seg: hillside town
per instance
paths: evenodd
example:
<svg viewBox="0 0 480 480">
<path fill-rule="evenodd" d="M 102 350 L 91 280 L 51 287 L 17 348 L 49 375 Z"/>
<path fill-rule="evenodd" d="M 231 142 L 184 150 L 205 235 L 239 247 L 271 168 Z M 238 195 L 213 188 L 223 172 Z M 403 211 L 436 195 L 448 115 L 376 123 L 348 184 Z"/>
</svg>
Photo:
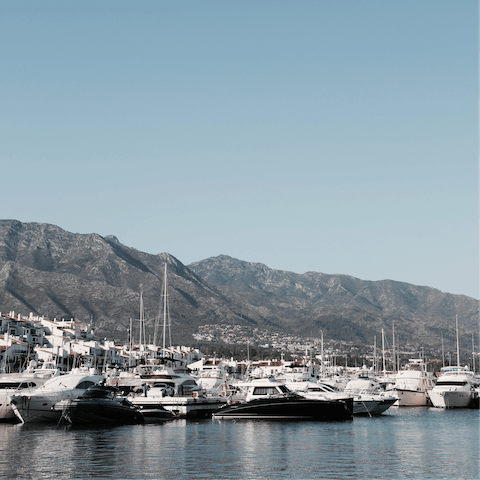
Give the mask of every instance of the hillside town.
<svg viewBox="0 0 480 480">
<path fill-rule="evenodd" d="M 203 356 L 200 351 L 185 347 L 168 347 L 165 352 L 161 352 L 161 347 L 150 345 L 118 345 L 113 341 L 97 338 L 89 327 L 73 319 L 68 320 L 55 318 L 52 320 L 42 316 L 34 316 L 31 312 L 28 317 L 12 311 L 8 313 L 0 313 L 0 372 L 5 373 L 19 372 L 25 369 L 32 361 L 39 365 L 52 362 L 60 371 L 69 371 L 82 365 L 94 367 L 101 371 L 110 366 L 125 368 L 143 363 L 146 358 L 154 358 L 162 355 L 180 361 L 191 363 L 200 360 Z"/>
<path fill-rule="evenodd" d="M 189 365 L 210 356 L 196 348 L 181 346 L 160 346 L 146 342 L 142 344 L 133 342 L 133 333 L 128 343 L 120 344 L 106 338 L 101 339 L 96 336 L 90 325 L 81 323 L 74 319 L 52 319 L 42 316 L 36 316 L 30 313 L 27 317 L 13 311 L 6 313 L 0 313 L 0 371 L 4 373 L 19 372 L 25 369 L 32 361 L 39 366 L 48 363 L 65 372 L 82 365 L 93 366 L 102 371 L 110 367 L 126 369 L 151 361 L 168 358 L 173 362 Z M 278 352 L 278 358 L 269 358 L 274 361 L 286 357 L 293 360 L 312 361 L 318 364 L 324 359 L 324 365 L 329 365 L 336 368 L 361 367 L 379 370 L 383 369 L 394 370 L 392 358 L 396 358 L 395 367 L 399 368 L 402 361 L 420 353 L 429 360 L 432 371 L 438 371 L 442 364 L 441 355 L 433 351 L 416 352 L 413 346 L 407 345 L 395 351 L 385 338 L 372 339 L 372 346 L 355 345 L 351 342 L 340 342 L 318 337 L 304 337 L 237 325 L 202 325 L 193 336 L 197 341 L 214 345 L 238 345 L 245 347 L 239 351 L 242 358 L 224 360 L 236 366 L 238 362 L 255 360 L 251 354 L 254 349 Z"/>
<path fill-rule="evenodd" d="M 398 357 L 396 363 L 400 364 L 412 357 L 421 355 L 429 359 L 433 370 L 440 369 L 442 361 L 440 353 L 428 346 L 419 351 L 415 346 L 408 344 L 395 347 L 394 339 L 388 338 L 386 332 L 383 336 L 380 330 L 378 337 L 372 339 L 371 345 L 366 345 L 345 341 L 340 341 L 324 338 L 320 331 L 318 336 L 305 337 L 246 326 L 226 324 L 200 326 L 193 336 L 196 340 L 218 344 L 238 345 L 255 348 L 275 350 L 295 359 L 302 358 L 306 356 L 320 361 L 323 353 L 327 363 L 338 366 L 359 366 L 365 364 L 371 368 L 379 367 L 379 363 L 383 362 L 382 356 L 385 355 L 388 369 L 393 369 L 392 358 Z M 248 349 L 244 348 L 245 357 L 248 358 Z"/>
</svg>

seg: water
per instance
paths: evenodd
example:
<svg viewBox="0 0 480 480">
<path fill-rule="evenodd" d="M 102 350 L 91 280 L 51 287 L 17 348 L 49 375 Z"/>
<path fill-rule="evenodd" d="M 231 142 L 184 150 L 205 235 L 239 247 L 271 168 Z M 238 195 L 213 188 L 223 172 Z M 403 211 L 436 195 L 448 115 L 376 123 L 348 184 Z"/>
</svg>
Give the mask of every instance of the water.
<svg viewBox="0 0 480 480">
<path fill-rule="evenodd" d="M 430 408 L 393 408 L 379 418 L 356 418 L 352 421 L 338 422 L 221 420 L 210 419 L 198 421 L 176 420 L 160 425 L 141 425 L 99 428 L 0 424 L 0 478 L 17 479 L 190 479 L 416 479 L 479 479 L 479 410 L 442 410 Z"/>
</svg>

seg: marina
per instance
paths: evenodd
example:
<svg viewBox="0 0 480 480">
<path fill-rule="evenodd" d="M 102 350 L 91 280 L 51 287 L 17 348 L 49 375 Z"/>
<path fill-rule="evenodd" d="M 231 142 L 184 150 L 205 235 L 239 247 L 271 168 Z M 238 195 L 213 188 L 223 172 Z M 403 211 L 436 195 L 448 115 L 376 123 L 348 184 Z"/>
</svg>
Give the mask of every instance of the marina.
<svg viewBox="0 0 480 480">
<path fill-rule="evenodd" d="M 383 349 L 383 371 L 375 359 L 372 366 L 340 367 L 324 360 L 323 344 L 320 356 L 304 355 L 294 360 L 239 361 L 206 357 L 200 350 L 147 343 L 119 345 L 107 341 L 100 342 L 74 322 L 15 316 L 2 314 L 6 360 L 2 380 L 0 436 L 0 475 L 10 479 L 69 479 L 104 478 L 127 479 L 167 478 L 330 479 L 471 479 L 479 477 L 479 375 L 467 366 L 443 366 L 438 376 L 431 372 L 423 356 L 410 359 L 396 371 L 387 371 Z M 32 334 L 45 340 L 41 347 L 30 348 L 29 343 L 17 343 Z M 30 359 L 30 365 L 22 372 L 21 363 Z M 444 402 L 436 401 L 437 390 Z M 462 402 L 452 401 L 460 395 Z"/>
<path fill-rule="evenodd" d="M 478 137 L 479 1 L 363 1 L 163 2 L 159 1 L 31 2 L 3 2 L 1 18 L 3 47 L 2 217 L 0 221 L 0 480 L 480 480 L 480 321 Z"/>
<path fill-rule="evenodd" d="M 204 419 L 200 420 L 179 419 L 160 424 L 146 424 L 109 427 L 81 427 L 52 424 L 0 424 L 0 472 L 8 479 L 87 479 L 91 478 L 116 479 L 206 479 L 210 478 L 233 479 L 370 479 L 471 480 L 479 477 L 479 411 L 470 409 L 440 409 L 429 407 L 404 408 L 392 407 L 385 414 L 373 418 L 362 416 L 346 422 L 332 422 Z"/>
<path fill-rule="evenodd" d="M 76 367 L 74 347 L 85 347 L 85 340 L 79 339 L 83 331 L 71 322 L 51 322 L 43 318 L 14 316 L 2 314 L 2 326 L 10 330 L 4 336 L 10 343 L 2 358 L 14 358 L 15 346 L 13 325 L 21 332 L 31 336 L 33 327 L 36 335 L 48 337 L 46 345 L 30 348 L 30 344 L 25 343 L 29 365 L 22 373 L 20 363 L 17 372 L 4 372 L 0 384 L 0 421 L 19 421 L 23 423 L 56 422 L 64 418 L 73 419 L 78 423 L 87 417 L 75 413 L 86 409 L 98 408 L 101 403 L 98 397 L 93 402 L 86 392 L 89 387 L 102 386 L 115 388 L 115 402 L 128 402 L 137 411 L 138 423 L 157 417 L 166 410 L 176 417 L 189 418 L 277 418 L 301 418 L 329 420 L 350 418 L 355 415 L 381 416 L 393 405 L 404 407 L 432 406 L 448 409 L 461 407 L 478 408 L 479 376 L 467 367 L 456 367 L 469 382 L 457 376 L 452 380 L 453 366 L 442 368 L 438 388 L 436 375 L 430 371 L 423 357 L 411 359 L 396 372 L 388 372 L 384 369 L 379 373 L 376 362 L 371 366 L 337 368 L 325 362 L 322 337 L 322 355 L 315 357 L 306 355 L 296 360 L 243 361 L 208 359 L 198 350 L 182 347 L 171 347 L 132 343 L 119 347 L 106 342 L 102 345 L 92 338 L 92 349 L 102 346 L 103 355 L 100 362 L 94 353 L 82 355 L 82 363 Z M 103 398 L 108 402 L 101 406 L 124 411 L 123 405 L 113 405 L 114 399 Z M 41 358 L 47 347 L 50 354 L 62 350 L 65 356 Z M 60 349 L 51 345 L 60 342 L 65 346 Z M 124 362 L 111 362 L 115 358 Z"/>
<path fill-rule="evenodd" d="M 208 390 L 197 383 L 198 377 L 163 366 L 144 366 L 129 373 L 99 374 L 92 369 L 75 369 L 68 373 L 57 374 L 38 387 L 13 389 L 8 396 L 18 420 L 0 423 L 0 478 L 19 479 L 71 479 L 104 478 L 125 479 L 201 478 L 296 479 L 466 479 L 479 478 L 478 454 L 480 429 L 478 404 L 469 403 L 469 408 L 438 408 L 431 406 L 402 406 L 395 396 L 395 377 L 379 382 L 370 374 L 318 378 L 316 382 L 304 379 L 317 377 L 315 365 L 288 365 L 286 377 L 280 366 L 276 379 L 257 365 L 253 378 L 234 379 L 220 373 L 222 392 L 213 393 L 215 381 Z M 478 400 L 478 381 L 475 395 Z"/>
</svg>

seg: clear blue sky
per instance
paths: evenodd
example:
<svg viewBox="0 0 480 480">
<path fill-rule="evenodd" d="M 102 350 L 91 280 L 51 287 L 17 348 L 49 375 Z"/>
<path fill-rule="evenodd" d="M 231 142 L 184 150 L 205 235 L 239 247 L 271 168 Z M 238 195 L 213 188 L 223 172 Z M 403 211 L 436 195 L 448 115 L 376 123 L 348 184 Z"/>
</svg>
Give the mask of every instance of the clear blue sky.
<svg viewBox="0 0 480 480">
<path fill-rule="evenodd" d="M 186 264 L 221 254 L 299 273 L 310 271 L 345 274 L 368 280 L 389 279 L 434 287 L 447 292 L 479 297 L 478 192 L 478 2 L 473 0 L 323 1 L 74 1 L 41 1 L 1 1 L 0 147 L 2 184 L 0 218 L 54 224 L 73 233 L 115 234 L 123 244 L 150 253 L 168 252 Z"/>
</svg>

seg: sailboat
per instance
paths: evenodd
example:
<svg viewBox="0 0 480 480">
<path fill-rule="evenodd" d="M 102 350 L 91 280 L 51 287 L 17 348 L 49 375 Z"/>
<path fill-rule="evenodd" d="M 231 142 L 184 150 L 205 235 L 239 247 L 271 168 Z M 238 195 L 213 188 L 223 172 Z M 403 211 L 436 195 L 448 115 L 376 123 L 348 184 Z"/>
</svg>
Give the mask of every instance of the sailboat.
<svg viewBox="0 0 480 480">
<path fill-rule="evenodd" d="M 179 416 L 188 417 L 198 417 L 209 416 L 215 410 L 226 403 L 226 397 L 221 395 L 206 395 L 203 389 L 188 372 L 184 360 L 173 357 L 173 353 L 168 351 L 166 338 L 168 333 L 171 346 L 170 319 L 168 301 L 167 264 L 165 263 L 163 290 L 163 343 L 160 357 L 146 359 L 144 365 L 137 365 L 135 375 L 127 380 L 120 378 L 118 386 L 125 392 L 131 391 L 128 398 L 131 403 L 142 410 L 143 415 L 149 415 L 162 407 Z M 154 343 L 157 347 L 160 314 L 155 325 Z"/>
</svg>

